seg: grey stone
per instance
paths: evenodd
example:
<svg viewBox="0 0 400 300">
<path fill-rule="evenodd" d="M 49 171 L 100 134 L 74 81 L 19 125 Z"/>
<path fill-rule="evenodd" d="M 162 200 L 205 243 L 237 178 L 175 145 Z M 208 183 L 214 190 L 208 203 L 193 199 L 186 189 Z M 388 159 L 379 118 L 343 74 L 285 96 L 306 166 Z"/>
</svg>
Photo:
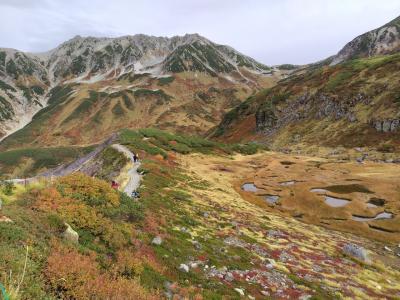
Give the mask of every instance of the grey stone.
<svg viewBox="0 0 400 300">
<path fill-rule="evenodd" d="M 394 132 L 395 131 L 400 127 L 400 120 L 398 119 L 394 120 L 393 120 L 391 124 L 390 131 Z"/>
<path fill-rule="evenodd" d="M 353 244 L 349 243 L 349 244 L 344 245 L 343 250 L 342 248 L 344 254 L 345 254 L 352 257 L 364 262 L 370 262 L 370 257 L 369 259 L 368 251 L 363 247 Z"/>
<path fill-rule="evenodd" d="M 189 272 L 189 266 L 185 264 L 180 264 L 179 269 L 181 271 L 187 273 Z"/>
<path fill-rule="evenodd" d="M 234 276 L 233 275 L 231 272 L 227 272 L 224 276 L 224 280 L 230 282 L 234 280 Z"/>
<path fill-rule="evenodd" d="M 382 131 L 385 132 L 389 132 L 391 128 L 391 121 L 389 120 L 385 120 L 384 122 L 383 120 L 382 127 Z"/>
<path fill-rule="evenodd" d="M 193 241 L 192 243 L 193 245 L 196 250 L 201 250 L 202 246 L 201 245 L 198 241 Z"/>
<path fill-rule="evenodd" d="M 75 231 L 72 228 L 69 224 L 65 223 L 65 226 L 67 226 L 67 228 L 63 234 L 64 239 L 70 242 L 77 244 L 79 241 L 79 234 Z"/>
<path fill-rule="evenodd" d="M 242 296 L 244 296 L 244 290 L 239 288 L 235 288 L 234 290 L 240 294 Z"/>
<path fill-rule="evenodd" d="M 163 242 L 161 237 L 159 236 L 157 236 L 153 238 L 152 243 L 152 244 L 157 245 L 161 245 L 162 243 Z"/>
</svg>

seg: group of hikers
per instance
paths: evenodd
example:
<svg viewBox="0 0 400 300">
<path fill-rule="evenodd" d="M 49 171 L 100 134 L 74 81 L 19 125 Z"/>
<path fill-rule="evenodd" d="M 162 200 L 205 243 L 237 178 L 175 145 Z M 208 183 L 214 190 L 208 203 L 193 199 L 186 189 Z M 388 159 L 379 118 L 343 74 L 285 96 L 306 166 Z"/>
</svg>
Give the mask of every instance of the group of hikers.
<svg viewBox="0 0 400 300">
<path fill-rule="evenodd" d="M 118 190 L 119 186 L 120 186 L 119 183 L 114 180 L 112 180 L 111 183 L 111 187 L 116 190 Z M 139 155 L 136 153 L 134 153 L 133 156 L 133 161 L 134 163 L 139 162 Z M 134 198 L 139 198 L 139 194 L 136 190 L 132 192 L 131 197 Z"/>
</svg>

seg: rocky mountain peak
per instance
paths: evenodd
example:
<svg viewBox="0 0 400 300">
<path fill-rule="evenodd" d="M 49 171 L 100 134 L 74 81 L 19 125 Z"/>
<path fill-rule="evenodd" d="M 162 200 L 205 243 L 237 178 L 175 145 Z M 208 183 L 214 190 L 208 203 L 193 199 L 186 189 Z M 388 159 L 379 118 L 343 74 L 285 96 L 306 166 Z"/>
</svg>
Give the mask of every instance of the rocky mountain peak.
<svg viewBox="0 0 400 300">
<path fill-rule="evenodd" d="M 344 46 L 333 58 L 331 66 L 350 59 L 370 57 L 374 56 L 394 53 L 400 50 L 400 16 L 390 22 L 376 29 L 370 31 L 357 37 Z"/>
</svg>

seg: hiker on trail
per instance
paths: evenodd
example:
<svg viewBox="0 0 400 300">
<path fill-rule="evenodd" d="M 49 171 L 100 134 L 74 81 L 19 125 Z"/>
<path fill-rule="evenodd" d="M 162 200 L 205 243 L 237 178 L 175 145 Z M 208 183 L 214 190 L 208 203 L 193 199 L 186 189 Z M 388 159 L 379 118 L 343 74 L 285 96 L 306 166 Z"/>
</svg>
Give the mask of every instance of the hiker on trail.
<svg viewBox="0 0 400 300">
<path fill-rule="evenodd" d="M 119 188 L 119 184 L 115 181 L 113 180 L 111 183 L 111 187 L 116 190 Z"/>
<path fill-rule="evenodd" d="M 137 161 L 137 156 L 135 152 L 133 155 L 133 160 L 135 164 Z"/>
<path fill-rule="evenodd" d="M 140 197 L 139 192 L 137 192 L 136 190 L 132 192 L 131 197 L 135 199 Z"/>
</svg>

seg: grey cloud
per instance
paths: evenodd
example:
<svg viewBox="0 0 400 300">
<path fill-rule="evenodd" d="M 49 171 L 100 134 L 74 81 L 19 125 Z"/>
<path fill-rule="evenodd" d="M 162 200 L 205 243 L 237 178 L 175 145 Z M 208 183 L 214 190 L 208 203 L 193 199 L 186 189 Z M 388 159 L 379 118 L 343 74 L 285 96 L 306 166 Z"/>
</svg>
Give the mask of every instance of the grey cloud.
<svg viewBox="0 0 400 300">
<path fill-rule="evenodd" d="M 75 35 L 90 36 L 114 36 L 140 33 L 163 36 L 169 36 L 196 32 L 218 43 L 227 44 L 248 55 L 253 57 L 266 64 L 294 63 L 299 64 L 313 62 L 334 54 L 347 42 L 359 34 L 384 24 L 400 14 L 400 0 L 384 0 L 384 6 L 381 0 L 332 0 L 328 1 L 314 0 L 201 0 L 155 0 L 149 1 L 115 0 L 111 1 L 105 0 L 0 0 L 2 15 L 0 22 L 0 46 L 36 52 L 47 51 Z"/>
</svg>

